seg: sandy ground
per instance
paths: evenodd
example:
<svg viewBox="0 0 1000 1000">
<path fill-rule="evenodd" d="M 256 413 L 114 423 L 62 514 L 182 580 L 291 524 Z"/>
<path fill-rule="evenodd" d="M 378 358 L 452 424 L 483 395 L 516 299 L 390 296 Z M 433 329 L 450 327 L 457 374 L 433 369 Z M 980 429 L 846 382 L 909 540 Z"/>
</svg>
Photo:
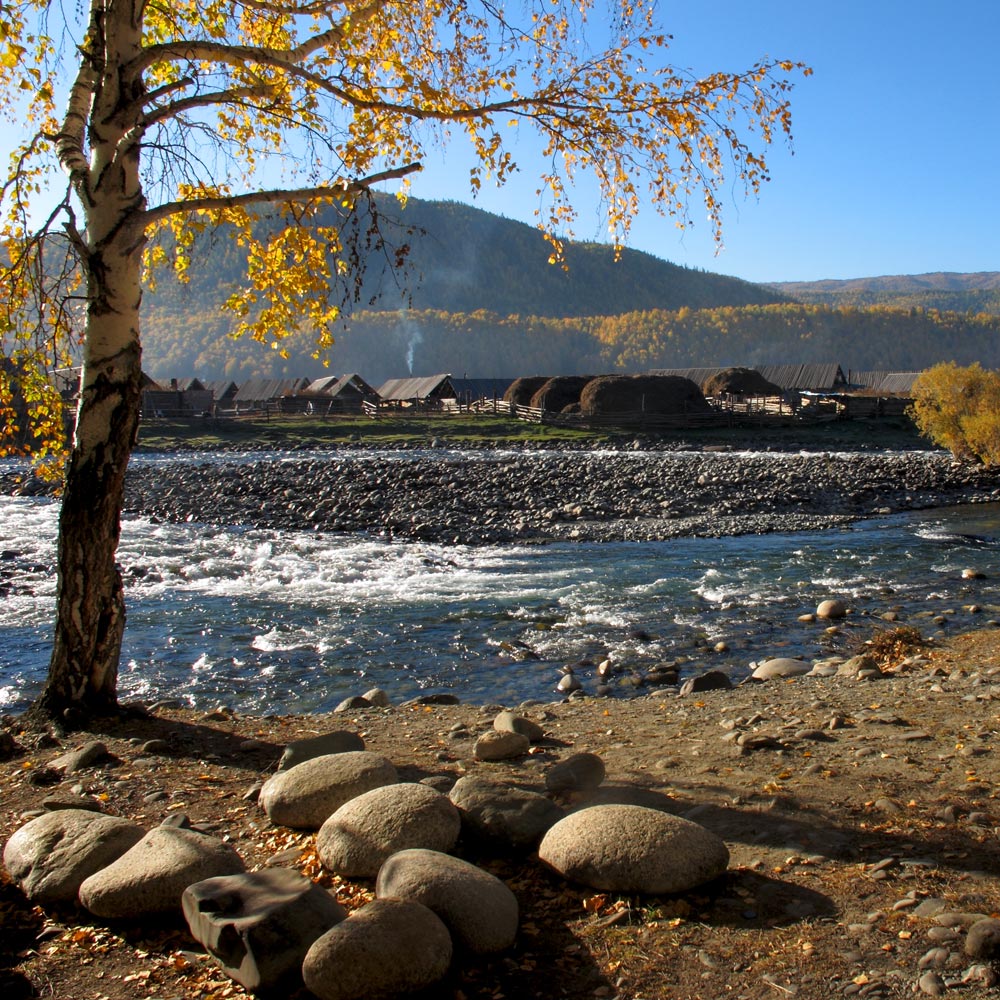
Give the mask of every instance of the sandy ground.
<svg viewBox="0 0 1000 1000">
<path fill-rule="evenodd" d="M 17 718 L 6 722 L 20 749 L 0 767 L 0 839 L 5 840 L 45 798 L 84 794 L 106 810 L 153 826 L 170 813 L 184 812 L 198 825 L 230 840 L 252 868 L 269 861 L 293 866 L 333 889 L 349 907 L 370 898 L 371 883 L 344 882 L 321 871 L 308 836 L 272 826 L 246 791 L 272 771 L 286 741 L 342 727 L 360 732 L 368 748 L 393 760 L 405 780 L 479 772 L 540 790 L 547 766 L 583 749 L 601 754 L 609 773 L 595 801 L 637 801 L 693 819 L 722 836 L 732 852 L 727 876 L 679 897 L 618 897 L 564 882 L 533 858 L 503 857 L 462 844 L 459 852 L 504 878 L 518 897 L 522 912 L 519 939 L 512 951 L 488 962 L 464 959 L 425 998 L 719 998 L 937 995 L 954 990 L 961 998 L 1000 995 L 981 980 L 991 969 L 964 954 L 965 930 L 975 916 L 1000 912 L 998 701 L 1000 697 L 1000 629 L 964 635 L 921 652 L 884 642 L 879 655 L 888 672 L 881 679 L 794 678 L 680 698 L 670 691 L 629 701 L 589 700 L 528 706 L 521 710 L 544 727 L 547 740 L 513 763 L 482 763 L 471 755 L 475 736 L 490 728 L 497 706 L 415 706 L 315 717 L 239 717 L 158 709 L 153 716 L 115 720 L 57 740 L 19 731 Z M 182 925 L 109 926 L 74 908 L 45 911 L 29 906 L 16 886 L 0 882 L 0 979 L 6 1000 L 37 996 L 67 998 L 224 997 L 245 995 L 205 958 Z M 112 756 L 108 763 L 45 785 L 46 766 L 58 753 L 93 739 L 103 740 Z M 167 748 L 151 753 L 143 743 L 165 739 Z"/>
</svg>

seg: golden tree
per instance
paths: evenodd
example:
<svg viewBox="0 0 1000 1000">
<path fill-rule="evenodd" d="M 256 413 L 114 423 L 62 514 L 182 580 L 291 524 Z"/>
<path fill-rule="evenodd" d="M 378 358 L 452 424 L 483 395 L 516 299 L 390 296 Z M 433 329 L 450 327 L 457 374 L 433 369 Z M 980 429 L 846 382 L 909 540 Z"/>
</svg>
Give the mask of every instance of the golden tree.
<svg viewBox="0 0 1000 1000">
<path fill-rule="evenodd" d="M 1000 373 L 983 369 L 978 362 L 965 367 L 949 362 L 936 365 L 921 373 L 914 383 L 912 391 L 914 397 L 911 412 L 919 431 L 937 445 L 948 449 L 956 458 L 979 461 L 987 465 L 1000 464 Z"/>
<path fill-rule="evenodd" d="M 3 265 L 0 312 L 6 354 L 13 359 L 0 390 L 18 389 L 31 403 L 39 440 L 55 432 L 55 398 L 36 369 L 59 364 L 67 344 L 79 345 L 82 379 L 61 508 L 55 634 L 47 684 L 33 710 L 43 715 L 113 709 L 125 613 L 122 586 L 115 562 L 125 472 L 137 427 L 140 399 L 140 305 L 145 267 L 167 261 L 183 275 L 197 234 L 219 226 L 246 254 L 248 283 L 226 303 L 239 317 L 239 330 L 274 346 L 299 326 L 315 330 L 319 352 L 330 347 L 334 323 L 358 275 L 359 243 L 379 227 L 370 197 L 374 185 L 414 175 L 431 145 L 467 141 L 476 157 L 467 182 L 473 193 L 486 181 L 502 185 L 517 167 L 511 139 L 526 128 L 542 136 L 539 221 L 559 262 L 562 238 L 572 234 L 571 183 L 580 174 L 597 179 L 611 240 L 621 246 L 643 195 L 683 224 L 700 200 L 719 239 L 723 185 L 734 181 L 753 194 L 768 177 L 764 151 L 773 140 L 790 136 L 789 77 L 802 65 L 768 58 L 741 72 L 694 77 L 668 66 L 666 37 L 654 28 L 654 0 L 577 0 L 572 4 L 525 0 L 509 9 L 490 0 L 171 0 L 90 0 L 73 9 L 44 0 L 13 0 L 0 7 L 0 78 L 7 129 L 21 136 L 2 189 Z M 319 224 L 332 205 L 342 214 L 338 225 Z M 63 188 L 54 188 L 53 167 L 61 169 Z"/>
</svg>

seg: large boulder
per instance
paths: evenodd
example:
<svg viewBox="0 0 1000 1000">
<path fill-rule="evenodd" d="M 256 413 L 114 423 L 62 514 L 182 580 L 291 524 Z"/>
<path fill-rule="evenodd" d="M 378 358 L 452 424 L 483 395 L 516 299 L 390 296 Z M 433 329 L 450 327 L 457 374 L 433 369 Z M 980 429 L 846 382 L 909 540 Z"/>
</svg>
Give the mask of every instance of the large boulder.
<svg viewBox="0 0 1000 1000">
<path fill-rule="evenodd" d="M 532 396 L 530 402 L 531 407 L 552 412 L 562 412 L 567 407 L 579 404 L 583 389 L 594 376 L 559 376 L 548 379 Z"/>
<path fill-rule="evenodd" d="M 288 869 L 272 869 L 204 880 L 187 887 L 182 896 L 183 912 L 193 937 L 202 944 L 228 975 L 251 992 L 271 992 L 281 989 L 286 996 L 302 987 L 301 969 L 306 953 L 313 942 L 347 917 L 346 911 L 329 892 L 300 874 Z"/>
<path fill-rule="evenodd" d="M 379 871 L 376 883 L 376 893 L 379 898 L 389 897 L 417 901 L 435 912 L 446 925 L 456 946 L 474 954 L 488 954 L 502 951 L 513 944 L 518 928 L 518 900 L 504 882 L 480 868 L 461 859 L 430 850 L 413 849 L 399 852 L 388 858 Z"/>
<path fill-rule="evenodd" d="M 718 877 L 728 867 L 729 851 L 718 836 L 695 823 L 657 810 L 635 805 L 597 805 L 572 813 L 553 826 L 542 839 L 538 852 L 540 860 L 567 878 L 601 891 L 658 894 L 683 892 Z"/>
<path fill-rule="evenodd" d="M 583 390 L 580 401 L 581 411 L 585 416 L 594 416 L 643 413 L 655 415 L 678 415 L 710 412 L 710 407 L 696 384 L 689 379 L 677 376 L 633 375 L 608 375 L 592 379 Z"/>
<path fill-rule="evenodd" d="M 246 868 L 238 853 L 229 845 L 209 835 L 190 829 L 161 825 L 148 833 L 133 847 L 110 865 L 86 879 L 80 887 L 79 898 L 82 905 L 96 916 L 113 919 L 180 913 L 183 893 L 188 886 L 208 878 L 241 873 Z"/>
<path fill-rule="evenodd" d="M 503 784 L 473 775 L 468 775 L 457 781 L 450 793 L 450 799 L 458 808 L 466 831 L 474 837 L 485 840 L 503 848 L 518 850 L 531 850 L 540 838 L 563 814 L 562 810 L 546 797 L 535 792 Z"/>
<path fill-rule="evenodd" d="M 447 972 L 452 957 L 452 941 L 445 924 L 430 910 L 418 902 L 388 898 L 375 900 L 357 910 L 314 942 L 307 953 L 302 968 L 305 985 L 320 1000 L 388 1000 L 404 993 L 425 988 L 440 980 Z"/>
<path fill-rule="evenodd" d="M 395 767 L 380 755 L 366 751 L 349 751 L 311 758 L 285 771 L 280 771 L 265 781 L 258 800 L 272 823 L 302 829 L 318 829 L 345 802 L 374 788 L 396 783 L 398 777 Z"/>
<path fill-rule="evenodd" d="M 84 880 L 114 862 L 139 842 L 145 834 L 144 829 L 126 820 L 83 809 L 62 809 L 33 818 L 13 834 L 4 847 L 3 862 L 12 879 L 16 881 L 29 900 L 42 905 L 76 900 L 80 886 Z"/>
<path fill-rule="evenodd" d="M 504 393 L 503 400 L 511 405 L 524 406 L 530 406 L 533 396 L 549 380 L 549 376 L 530 376 L 515 379 Z"/>
<path fill-rule="evenodd" d="M 286 746 L 278 765 L 278 770 L 288 770 L 304 761 L 325 755 L 365 750 L 364 740 L 356 733 L 346 730 L 337 730 L 315 736 L 292 741 Z"/>
<path fill-rule="evenodd" d="M 758 370 L 739 367 L 730 367 L 719 371 L 702 382 L 701 389 L 705 397 L 715 397 L 723 395 L 750 396 L 781 396 L 783 391 L 781 387 L 769 381 Z"/>
<path fill-rule="evenodd" d="M 400 783 L 377 788 L 357 796 L 337 809 L 323 824 L 317 836 L 316 847 L 320 860 L 328 870 L 344 876 L 375 877 L 386 858 L 395 853 L 412 847 L 444 852 L 450 851 L 457 841 L 461 828 L 461 820 L 458 810 L 448 797 L 425 784 L 415 783 Z"/>
</svg>

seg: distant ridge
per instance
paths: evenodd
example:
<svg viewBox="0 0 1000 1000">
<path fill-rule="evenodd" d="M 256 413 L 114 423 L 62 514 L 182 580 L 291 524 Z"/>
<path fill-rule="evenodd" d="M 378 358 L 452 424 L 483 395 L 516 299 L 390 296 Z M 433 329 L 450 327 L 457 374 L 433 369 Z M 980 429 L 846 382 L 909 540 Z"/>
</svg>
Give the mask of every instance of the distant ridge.
<svg viewBox="0 0 1000 1000">
<path fill-rule="evenodd" d="M 838 280 L 830 279 L 807 282 L 771 282 L 767 287 L 802 302 L 834 306 L 855 305 L 890 305 L 979 312 L 1000 312 L 1000 272 L 959 273 L 955 272 L 933 272 L 919 275 L 892 275 Z"/>
<path fill-rule="evenodd" d="M 591 243 L 567 243 L 568 272 L 547 263 L 550 249 L 536 228 L 456 202 L 410 200 L 402 212 L 397 201 L 385 198 L 380 207 L 397 219 L 384 224 L 387 237 L 410 246 L 404 286 L 386 267 L 385 256 L 371 251 L 356 311 L 347 316 L 325 365 L 313 357 L 314 341 L 308 332 L 282 342 L 288 357 L 252 340 L 231 340 L 235 320 L 221 308 L 226 296 L 246 281 L 240 256 L 225 234 L 202 237 L 196 244 L 190 284 L 179 285 L 169 271 L 160 274 L 156 290 L 143 297 L 143 367 L 153 377 L 219 379 L 318 377 L 355 371 L 374 384 L 393 378 L 450 373 L 458 377 L 489 378 L 536 374 L 586 374 L 684 367 L 835 362 L 854 369 L 914 371 L 946 359 L 1000 367 L 1000 273 L 964 275 L 942 274 L 761 285 L 670 263 L 647 253 L 626 249 L 616 264 L 610 247 Z"/>
</svg>

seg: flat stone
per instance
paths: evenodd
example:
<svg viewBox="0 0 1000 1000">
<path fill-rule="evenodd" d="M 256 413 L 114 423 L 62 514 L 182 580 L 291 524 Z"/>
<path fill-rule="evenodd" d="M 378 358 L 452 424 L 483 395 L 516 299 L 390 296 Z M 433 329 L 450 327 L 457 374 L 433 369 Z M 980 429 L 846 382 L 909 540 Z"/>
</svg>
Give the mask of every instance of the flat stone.
<svg viewBox="0 0 1000 1000">
<path fill-rule="evenodd" d="M 455 846 L 461 829 L 461 818 L 458 810 L 448 797 L 426 785 L 418 783 L 399 783 L 376 788 L 357 796 L 340 807 L 324 822 L 317 836 L 316 850 L 325 868 L 341 876 L 374 877 L 388 857 L 396 852 L 410 848 L 423 848 L 433 851 L 448 852 Z"/>
<path fill-rule="evenodd" d="M 230 977 L 252 992 L 284 991 L 286 996 L 302 987 L 301 967 L 307 951 L 316 939 L 347 917 L 347 912 L 330 893 L 297 872 L 276 868 L 269 870 L 203 880 L 187 887 L 182 896 L 183 913 L 192 934 Z"/>
<path fill-rule="evenodd" d="M 86 810 L 62 809 L 41 815 L 18 829 L 6 843 L 3 853 L 4 866 L 31 902 L 43 904 L 75 901 L 82 882 L 115 861 L 138 843 L 146 833 L 142 828 L 126 820 Z"/>
<path fill-rule="evenodd" d="M 290 742 L 285 748 L 278 764 L 278 771 L 287 770 L 307 760 L 326 755 L 365 750 L 365 743 L 357 733 L 346 730 L 338 730 Z"/>
<path fill-rule="evenodd" d="M 812 668 L 810 663 L 792 658 L 779 657 L 760 662 L 752 672 L 751 676 L 756 679 L 763 680 L 801 676 L 809 672 Z"/>
<path fill-rule="evenodd" d="M 728 867 L 729 853 L 722 839 L 694 822 L 641 806 L 619 805 L 598 805 L 570 814 L 552 827 L 543 838 L 538 851 L 539 859 L 565 877 L 602 891 L 657 894 L 682 892 L 718 877 Z"/>
<path fill-rule="evenodd" d="M 472 954 L 489 954 L 505 950 L 513 944 L 518 928 L 518 900 L 504 882 L 469 862 L 435 851 L 413 849 L 395 853 L 382 865 L 376 881 L 376 896 L 414 900 L 426 906 L 438 915 L 447 927 L 456 946 Z"/>
<path fill-rule="evenodd" d="M 49 768 L 68 774 L 92 767 L 109 759 L 110 755 L 105 744 L 99 741 L 91 741 L 76 749 L 63 754 L 48 763 Z"/>
<path fill-rule="evenodd" d="M 513 731 L 498 731 L 494 729 L 482 734 L 475 742 L 473 752 L 476 759 L 483 761 L 500 761 L 522 756 L 526 754 L 530 748 L 530 741 L 528 737 Z"/>
<path fill-rule="evenodd" d="M 451 962 L 452 940 L 444 923 L 428 908 L 415 901 L 382 898 L 360 908 L 315 941 L 307 953 L 302 968 L 305 985 L 320 1000 L 391 1000 L 401 994 L 429 987 L 445 975 Z"/>
<path fill-rule="evenodd" d="M 392 764 L 380 755 L 366 751 L 348 751 L 311 758 L 285 771 L 279 771 L 265 782 L 260 792 L 259 801 L 272 823 L 303 829 L 319 829 L 328 817 L 347 801 L 371 789 L 397 782 L 397 773 Z"/>
<path fill-rule="evenodd" d="M 242 873 L 245 868 L 243 861 L 231 846 L 215 838 L 194 830 L 160 825 L 148 833 L 128 851 L 111 864 L 85 880 L 80 887 L 79 898 L 82 905 L 96 916 L 114 919 L 131 918 L 180 912 L 182 895 L 188 886 L 207 878 Z"/>
</svg>

